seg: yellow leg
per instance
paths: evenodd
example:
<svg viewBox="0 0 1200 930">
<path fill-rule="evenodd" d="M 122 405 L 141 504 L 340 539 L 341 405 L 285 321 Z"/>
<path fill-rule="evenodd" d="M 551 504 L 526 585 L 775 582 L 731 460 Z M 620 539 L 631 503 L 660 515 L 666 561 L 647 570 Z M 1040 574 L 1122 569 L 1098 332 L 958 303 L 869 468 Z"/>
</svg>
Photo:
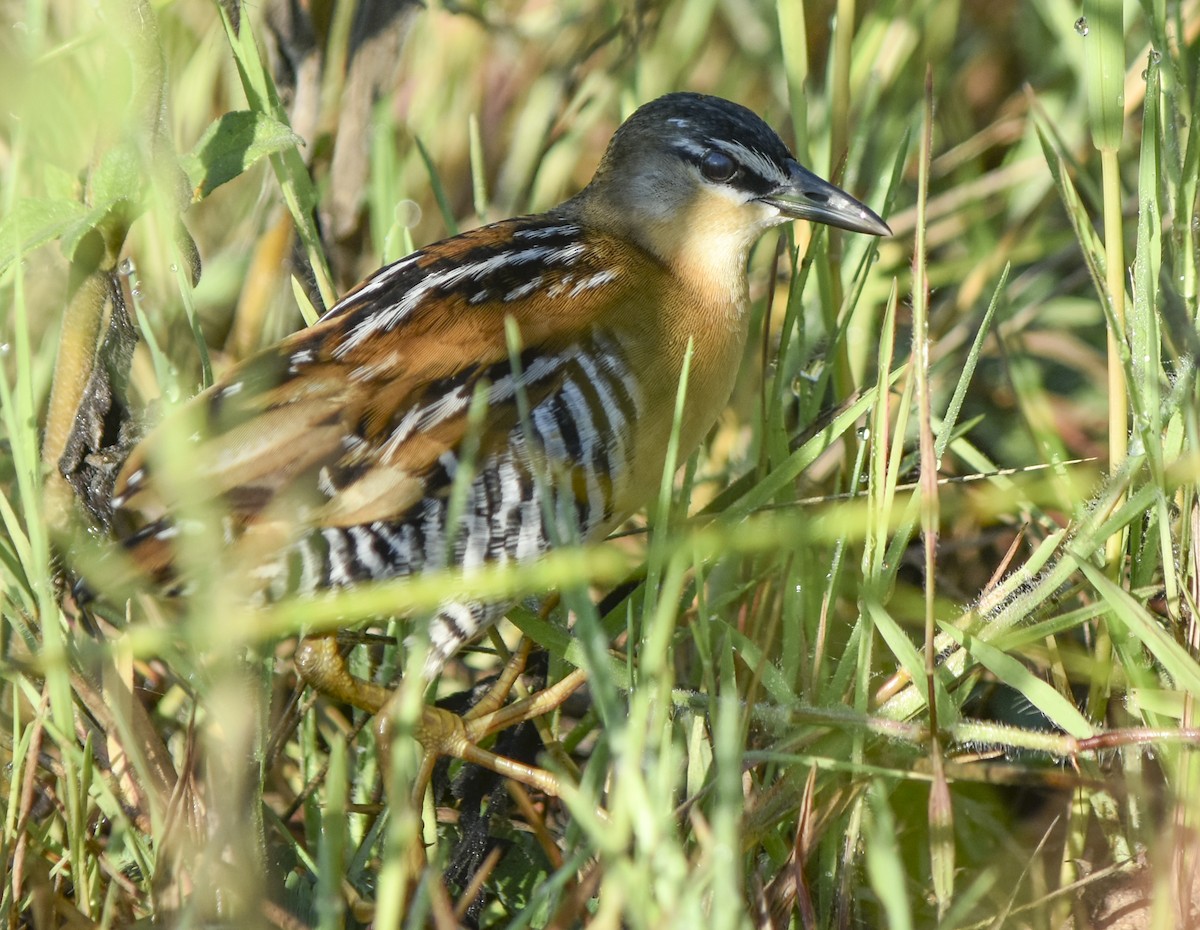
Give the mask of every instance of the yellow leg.
<svg viewBox="0 0 1200 930">
<path fill-rule="evenodd" d="M 477 745 L 487 736 L 555 710 L 586 681 L 586 674 L 578 670 L 552 687 L 508 706 L 501 706 L 516 679 L 522 672 L 532 646 L 524 642 L 521 648 L 512 656 L 494 685 L 483 698 L 463 716 L 435 707 L 426 707 L 414 735 L 425 751 L 420 777 L 414 787 L 414 800 L 418 801 L 423 796 L 437 757 L 448 756 L 481 766 L 519 783 L 556 797 L 561 793 L 557 777 L 548 771 L 498 755 Z M 381 740 L 387 744 L 390 715 L 386 706 L 377 725 Z"/>
<path fill-rule="evenodd" d="M 389 689 L 354 676 L 350 673 L 334 633 L 326 633 L 303 637 L 297 647 L 293 660 L 299 676 L 316 690 L 336 700 L 348 703 L 371 714 L 376 714 L 386 703 L 393 692 Z"/>
<path fill-rule="evenodd" d="M 518 649 L 511 655 L 495 681 L 484 696 L 462 715 L 465 721 L 497 711 L 503 707 L 517 680 L 525 669 L 532 647 L 532 641 L 522 638 Z"/>
<path fill-rule="evenodd" d="M 475 741 L 528 720 L 550 713 L 557 709 L 586 682 L 586 672 L 578 669 L 559 682 L 526 698 L 506 706 L 477 713 L 479 704 L 464 717 L 468 737 Z"/>
<path fill-rule="evenodd" d="M 543 769 L 500 756 L 477 745 L 488 736 L 555 710 L 587 680 L 580 669 L 551 687 L 505 707 L 505 701 L 525 667 L 532 645 L 524 640 L 483 698 L 463 716 L 435 707 L 424 707 L 414 734 L 424 753 L 411 791 L 412 805 L 418 815 L 422 808 L 426 790 L 439 757 L 448 756 L 479 765 L 515 782 L 556 797 L 561 793 L 557 776 Z M 294 660 L 299 676 L 318 691 L 377 716 L 376 727 L 385 779 L 390 760 L 390 728 L 397 692 L 351 675 L 334 633 L 305 636 L 297 646 Z M 425 866 L 424 844 L 415 842 L 410 851 L 414 879 Z M 542 842 L 552 847 L 553 843 L 543 835 Z"/>
<path fill-rule="evenodd" d="M 558 779 L 550 772 L 500 756 L 478 746 L 479 742 L 490 735 L 555 710 L 587 680 L 584 673 L 578 670 L 553 686 L 510 705 L 503 705 L 516 680 L 523 671 L 532 646 L 526 640 L 511 658 L 484 698 L 462 716 L 436 707 L 426 707 L 414 734 L 426 754 L 414 792 L 416 799 L 422 798 L 436 758 L 448 756 L 476 764 L 549 795 L 557 796 L 560 792 Z M 394 694 L 392 690 L 351 675 L 333 632 L 304 637 L 298 645 L 294 659 L 298 674 L 319 692 L 374 714 L 382 711 L 377 727 L 385 747 L 390 737 L 388 705 Z"/>
</svg>

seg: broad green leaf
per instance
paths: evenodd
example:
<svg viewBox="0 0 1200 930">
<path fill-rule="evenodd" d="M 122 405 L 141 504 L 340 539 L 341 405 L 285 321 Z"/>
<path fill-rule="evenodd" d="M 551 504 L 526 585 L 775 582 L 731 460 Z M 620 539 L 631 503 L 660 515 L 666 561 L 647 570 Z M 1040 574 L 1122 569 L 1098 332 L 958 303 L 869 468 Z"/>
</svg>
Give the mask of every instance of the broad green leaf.
<svg viewBox="0 0 1200 930">
<path fill-rule="evenodd" d="M 1046 682 L 1035 675 L 1022 663 L 1001 650 L 950 624 L 942 623 L 940 627 L 943 632 L 957 642 L 977 661 L 1007 685 L 1017 690 L 1054 723 L 1072 736 L 1082 739 L 1093 735 L 1094 729 L 1073 704 Z"/>
<path fill-rule="evenodd" d="M 84 204 L 68 200 L 35 198 L 21 200 L 16 203 L 12 212 L 0 222 L 0 274 L 4 273 L 19 255 L 33 250 L 64 235 L 80 221 L 89 211 Z"/>
<path fill-rule="evenodd" d="M 205 198 L 217 187 L 239 176 L 264 157 L 300 143 L 300 138 L 287 126 L 262 112 L 234 111 L 223 115 L 210 124 L 197 144 L 181 161 L 192 187 L 192 200 L 197 202 Z"/>
<path fill-rule="evenodd" d="M 1164 626 L 1161 621 L 1155 617 L 1131 595 L 1105 576 L 1102 570 L 1090 563 L 1083 563 L 1080 567 L 1112 611 L 1111 617 L 1123 625 L 1128 634 L 1134 637 L 1155 657 L 1177 688 L 1192 693 L 1200 693 L 1200 665 Z"/>
<path fill-rule="evenodd" d="M 133 142 L 127 142 L 117 145 L 105 152 L 99 164 L 88 180 L 89 198 L 94 207 L 107 203 L 112 204 L 122 201 L 138 204 L 142 202 L 147 181 L 146 160 Z"/>
<path fill-rule="evenodd" d="M 95 170 L 90 174 L 87 184 L 89 206 L 61 236 L 63 252 L 69 257 L 74 257 L 77 249 L 86 236 L 94 230 L 100 230 L 110 251 L 115 255 L 120 249 L 130 225 L 142 212 L 145 206 L 148 175 L 146 160 L 133 142 L 126 142 L 114 146 L 104 154 Z"/>
</svg>

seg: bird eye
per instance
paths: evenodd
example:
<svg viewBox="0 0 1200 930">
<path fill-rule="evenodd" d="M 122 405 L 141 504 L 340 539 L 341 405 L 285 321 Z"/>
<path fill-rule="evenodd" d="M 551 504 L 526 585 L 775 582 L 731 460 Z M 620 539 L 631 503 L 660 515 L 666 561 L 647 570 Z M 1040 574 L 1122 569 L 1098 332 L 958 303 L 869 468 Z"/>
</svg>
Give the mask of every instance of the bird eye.
<svg viewBox="0 0 1200 930">
<path fill-rule="evenodd" d="M 713 149 L 706 152 L 702 158 L 700 165 L 702 174 L 707 180 L 715 182 L 726 182 L 732 179 L 737 172 L 737 165 L 730 156 L 718 150 Z"/>
</svg>

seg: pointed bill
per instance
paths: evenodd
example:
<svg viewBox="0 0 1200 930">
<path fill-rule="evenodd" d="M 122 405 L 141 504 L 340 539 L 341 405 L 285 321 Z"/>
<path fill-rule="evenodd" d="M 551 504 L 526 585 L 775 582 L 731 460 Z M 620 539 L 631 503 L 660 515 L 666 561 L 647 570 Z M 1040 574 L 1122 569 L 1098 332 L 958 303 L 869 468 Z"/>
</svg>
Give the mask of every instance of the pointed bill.
<svg viewBox="0 0 1200 930">
<path fill-rule="evenodd" d="M 869 208 L 839 188 L 821 178 L 796 162 L 791 162 L 788 182 L 759 199 L 775 207 L 784 215 L 794 219 L 802 219 L 853 231 L 879 236 L 891 236 L 890 227 Z"/>
</svg>

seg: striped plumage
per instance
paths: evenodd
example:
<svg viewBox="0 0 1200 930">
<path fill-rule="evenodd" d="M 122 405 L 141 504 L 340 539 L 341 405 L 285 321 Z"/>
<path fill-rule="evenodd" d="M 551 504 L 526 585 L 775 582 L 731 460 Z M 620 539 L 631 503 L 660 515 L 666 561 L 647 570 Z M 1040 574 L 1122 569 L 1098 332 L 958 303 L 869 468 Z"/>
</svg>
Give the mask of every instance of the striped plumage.
<svg viewBox="0 0 1200 930">
<path fill-rule="evenodd" d="M 638 109 L 615 135 L 592 183 L 579 194 L 545 214 L 507 220 L 445 240 L 378 271 L 310 327 L 236 366 L 191 405 L 198 420 L 198 480 L 224 510 L 230 565 L 253 564 L 266 592 L 310 591 L 448 566 L 535 558 L 555 544 L 601 539 L 651 497 L 660 480 L 685 353 L 693 352 L 680 439 L 685 454 L 697 445 L 727 400 L 746 340 L 746 264 L 749 249 L 765 229 L 798 216 L 879 235 L 888 229 L 871 211 L 799 166 L 773 131 L 747 109 L 717 98 L 675 93 Z M 114 499 L 128 550 L 160 582 L 174 577 L 173 504 L 152 478 L 156 439 L 152 433 L 125 464 Z M 448 599 L 432 623 L 429 673 L 504 612 L 504 606 Z M 381 698 L 348 681 L 328 642 L 301 651 L 301 669 L 323 689 L 374 710 Z M 451 490 L 467 456 L 474 464 L 458 524 L 447 527 Z M 468 413 L 478 391 L 487 401 L 478 430 L 470 430 Z"/>
</svg>

